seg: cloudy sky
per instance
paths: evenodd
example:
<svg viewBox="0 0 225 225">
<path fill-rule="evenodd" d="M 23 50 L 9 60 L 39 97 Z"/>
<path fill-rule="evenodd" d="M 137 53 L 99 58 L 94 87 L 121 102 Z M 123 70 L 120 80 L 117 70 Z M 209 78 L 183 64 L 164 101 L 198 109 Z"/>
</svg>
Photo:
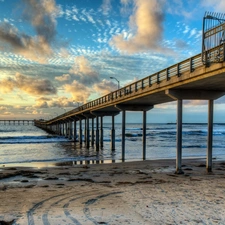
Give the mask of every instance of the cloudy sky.
<svg viewBox="0 0 225 225">
<path fill-rule="evenodd" d="M 0 119 L 7 119 L 40 118 L 49 119 L 65 112 L 77 106 L 113 91 L 117 88 L 117 81 L 110 79 L 110 76 L 116 77 L 122 86 L 136 80 L 140 79 L 182 60 L 197 54 L 201 52 L 202 19 L 205 11 L 216 12 L 225 12 L 225 0 L 219 0 L 114 0 L 0 0 Z M 184 107 L 184 122 L 207 122 L 207 101 L 186 101 Z M 148 122 L 176 122 L 176 106 L 173 102 L 168 104 L 158 105 L 148 113 Z M 215 122 L 225 122 L 225 101 L 222 97 L 215 103 Z M 128 120 L 134 117 L 135 113 L 129 113 Z M 139 116 L 135 116 L 138 122 L 143 119 Z"/>
</svg>

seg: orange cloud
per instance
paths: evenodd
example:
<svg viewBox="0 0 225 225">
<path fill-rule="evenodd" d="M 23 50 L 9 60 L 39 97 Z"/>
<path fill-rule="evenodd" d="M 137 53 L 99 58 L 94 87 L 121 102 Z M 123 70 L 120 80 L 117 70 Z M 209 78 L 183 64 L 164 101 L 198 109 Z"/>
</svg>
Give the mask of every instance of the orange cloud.
<svg viewBox="0 0 225 225">
<path fill-rule="evenodd" d="M 3 93 L 7 93 L 12 91 L 15 89 L 19 89 L 31 95 L 35 95 L 33 96 L 40 95 L 49 95 L 56 94 L 57 92 L 56 88 L 53 85 L 50 80 L 44 79 L 39 79 L 32 77 L 30 77 L 17 73 L 14 78 L 8 78 L 1 80 L 0 81 L 0 89 Z"/>
<path fill-rule="evenodd" d="M 66 84 L 62 87 L 66 90 L 65 91 L 71 94 L 74 100 L 75 101 L 82 102 L 86 102 L 89 97 L 91 93 L 91 89 L 87 87 L 87 86 L 83 84 L 78 82 L 78 81 L 75 80 L 71 83 L 73 84 Z"/>
<path fill-rule="evenodd" d="M 79 77 L 81 83 L 88 85 L 90 85 L 94 83 L 99 81 L 99 76 L 98 72 L 93 69 L 89 61 L 83 56 L 79 56 L 75 58 L 75 62 L 73 66 L 72 67 L 69 72 L 74 75 L 78 76 L 78 79 Z"/>
<path fill-rule="evenodd" d="M 7 107 L 3 106 L 0 106 L 0 111 L 4 111 L 7 110 Z"/>
<path fill-rule="evenodd" d="M 70 80 L 71 78 L 70 74 L 62 74 L 64 75 L 55 77 L 55 80 L 57 80 L 61 82 Z"/>
<path fill-rule="evenodd" d="M 120 50 L 125 52 L 132 53 L 149 50 L 162 51 L 162 49 L 160 46 L 160 42 L 162 39 L 163 28 L 163 24 L 164 16 L 163 9 L 165 2 L 164 0 L 134 0 L 135 8 L 134 14 L 130 16 L 129 27 L 130 25 L 131 30 L 134 30 L 134 34 L 131 38 L 125 39 L 122 33 L 118 35 L 113 37 L 110 44 L 114 46 Z M 123 1 L 126 3 L 128 1 Z"/>
<path fill-rule="evenodd" d="M 4 112 L 3 115 L 12 115 L 14 113 L 10 112 Z"/>
<path fill-rule="evenodd" d="M 93 86 L 93 88 L 96 92 L 102 94 L 100 95 L 105 95 L 117 89 L 118 87 L 119 86 L 115 83 L 111 81 L 103 79 L 105 80 L 101 81 L 103 82 L 97 83 Z"/>
<path fill-rule="evenodd" d="M 60 108 L 69 107 L 75 107 L 75 104 L 73 99 L 69 99 L 69 98 L 62 96 L 64 97 L 54 98 L 55 99 L 49 98 L 42 98 L 44 97 L 36 99 L 36 104 L 33 106 L 36 108 L 43 108 L 56 107 Z"/>
</svg>

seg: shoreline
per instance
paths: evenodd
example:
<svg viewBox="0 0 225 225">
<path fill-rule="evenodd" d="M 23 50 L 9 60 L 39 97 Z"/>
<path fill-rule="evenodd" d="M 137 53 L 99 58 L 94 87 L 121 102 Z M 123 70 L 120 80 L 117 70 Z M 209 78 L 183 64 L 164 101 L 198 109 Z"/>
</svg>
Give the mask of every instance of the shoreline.
<svg viewBox="0 0 225 225">
<path fill-rule="evenodd" d="M 152 160 L 107 164 L 86 164 L 71 166 L 49 167 L 36 168 L 32 167 L 3 167 L 0 171 L 0 221 L 15 221 L 11 224 L 77 224 L 130 224 L 134 225 L 139 224 L 197 224 L 201 223 L 206 224 L 225 224 L 225 203 L 224 199 L 225 173 L 225 161 L 213 160 L 213 172 L 206 174 L 205 162 L 201 159 L 183 159 L 183 167 L 184 175 L 179 175 L 175 174 L 175 160 L 168 159 L 166 160 Z"/>
<path fill-rule="evenodd" d="M 140 162 L 150 161 L 148 162 L 157 161 L 173 161 L 177 159 L 173 158 L 157 158 L 155 159 L 145 159 L 147 160 L 139 159 L 130 159 L 122 161 L 123 160 L 113 160 L 109 159 L 105 160 L 91 160 L 63 161 L 38 161 L 30 162 L 4 163 L 0 163 L 0 169 L 6 167 L 23 167 L 36 168 L 55 167 L 70 166 L 85 165 L 112 164 L 125 163 L 136 162 Z M 206 160 L 206 157 L 205 157 L 199 156 L 201 157 L 185 157 L 181 160 Z M 221 161 L 225 160 L 223 157 L 218 158 L 214 157 L 213 160 L 216 161 Z"/>
</svg>

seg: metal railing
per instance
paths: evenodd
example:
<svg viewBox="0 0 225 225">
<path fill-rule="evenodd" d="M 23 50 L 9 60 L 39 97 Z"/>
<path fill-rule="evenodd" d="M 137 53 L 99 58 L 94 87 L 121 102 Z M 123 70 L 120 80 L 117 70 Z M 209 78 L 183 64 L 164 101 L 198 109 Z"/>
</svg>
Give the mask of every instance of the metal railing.
<svg viewBox="0 0 225 225">
<path fill-rule="evenodd" d="M 130 95 L 146 88 L 147 87 L 152 88 L 150 87 L 154 84 L 159 84 L 163 81 L 168 80 L 170 80 L 171 77 L 176 76 L 180 76 L 185 72 L 192 72 L 197 68 L 203 65 L 201 61 L 201 54 L 199 54 L 195 56 L 185 60 L 177 64 L 171 66 L 165 69 L 151 75 L 135 82 L 128 85 L 99 98 L 85 104 L 69 112 L 69 113 L 74 112 L 86 110 L 90 109 L 97 106 L 103 105 L 106 103 L 112 102 L 113 100 L 117 100 L 122 99 L 126 96 L 130 96 Z"/>
<path fill-rule="evenodd" d="M 80 112 L 91 110 L 100 106 L 111 104 L 117 100 L 121 100 L 134 94 L 148 87 L 148 91 L 152 89 L 154 91 L 155 87 L 151 87 L 155 84 L 159 84 L 163 81 L 169 81 L 171 77 L 177 76 L 178 77 L 182 76 L 183 73 L 188 72 L 192 72 L 199 67 L 204 66 L 202 62 L 202 56 L 203 55 L 199 54 L 178 63 L 158 72 L 144 78 L 128 85 L 110 93 L 92 101 L 85 104 L 52 119 L 48 121 L 44 121 L 49 123 L 67 118 L 74 116 Z M 224 52 L 224 44 L 218 46 L 211 50 L 210 54 L 213 55 L 217 54 L 218 50 Z"/>
</svg>

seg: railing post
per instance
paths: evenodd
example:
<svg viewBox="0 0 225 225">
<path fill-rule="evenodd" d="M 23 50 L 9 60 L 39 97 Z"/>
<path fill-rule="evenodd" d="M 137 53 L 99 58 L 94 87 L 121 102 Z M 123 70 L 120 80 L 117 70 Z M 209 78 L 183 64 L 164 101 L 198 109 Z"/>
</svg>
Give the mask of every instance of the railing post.
<svg viewBox="0 0 225 225">
<path fill-rule="evenodd" d="M 190 72 L 193 72 L 194 71 L 193 66 L 193 60 L 191 56 L 190 61 Z"/>
<path fill-rule="evenodd" d="M 225 60 L 225 42 L 223 42 L 223 63 Z"/>
<path fill-rule="evenodd" d="M 152 85 L 151 76 L 149 76 L 149 87 L 153 86 Z"/>
<path fill-rule="evenodd" d="M 177 76 L 180 77 L 181 76 L 180 69 L 180 64 L 178 62 L 177 67 Z"/>
<path fill-rule="evenodd" d="M 167 81 L 170 80 L 169 73 L 169 69 L 167 67 L 166 71 L 166 75 Z"/>
<path fill-rule="evenodd" d="M 157 84 L 161 83 L 160 82 L 160 73 L 158 71 L 157 76 Z"/>
</svg>

